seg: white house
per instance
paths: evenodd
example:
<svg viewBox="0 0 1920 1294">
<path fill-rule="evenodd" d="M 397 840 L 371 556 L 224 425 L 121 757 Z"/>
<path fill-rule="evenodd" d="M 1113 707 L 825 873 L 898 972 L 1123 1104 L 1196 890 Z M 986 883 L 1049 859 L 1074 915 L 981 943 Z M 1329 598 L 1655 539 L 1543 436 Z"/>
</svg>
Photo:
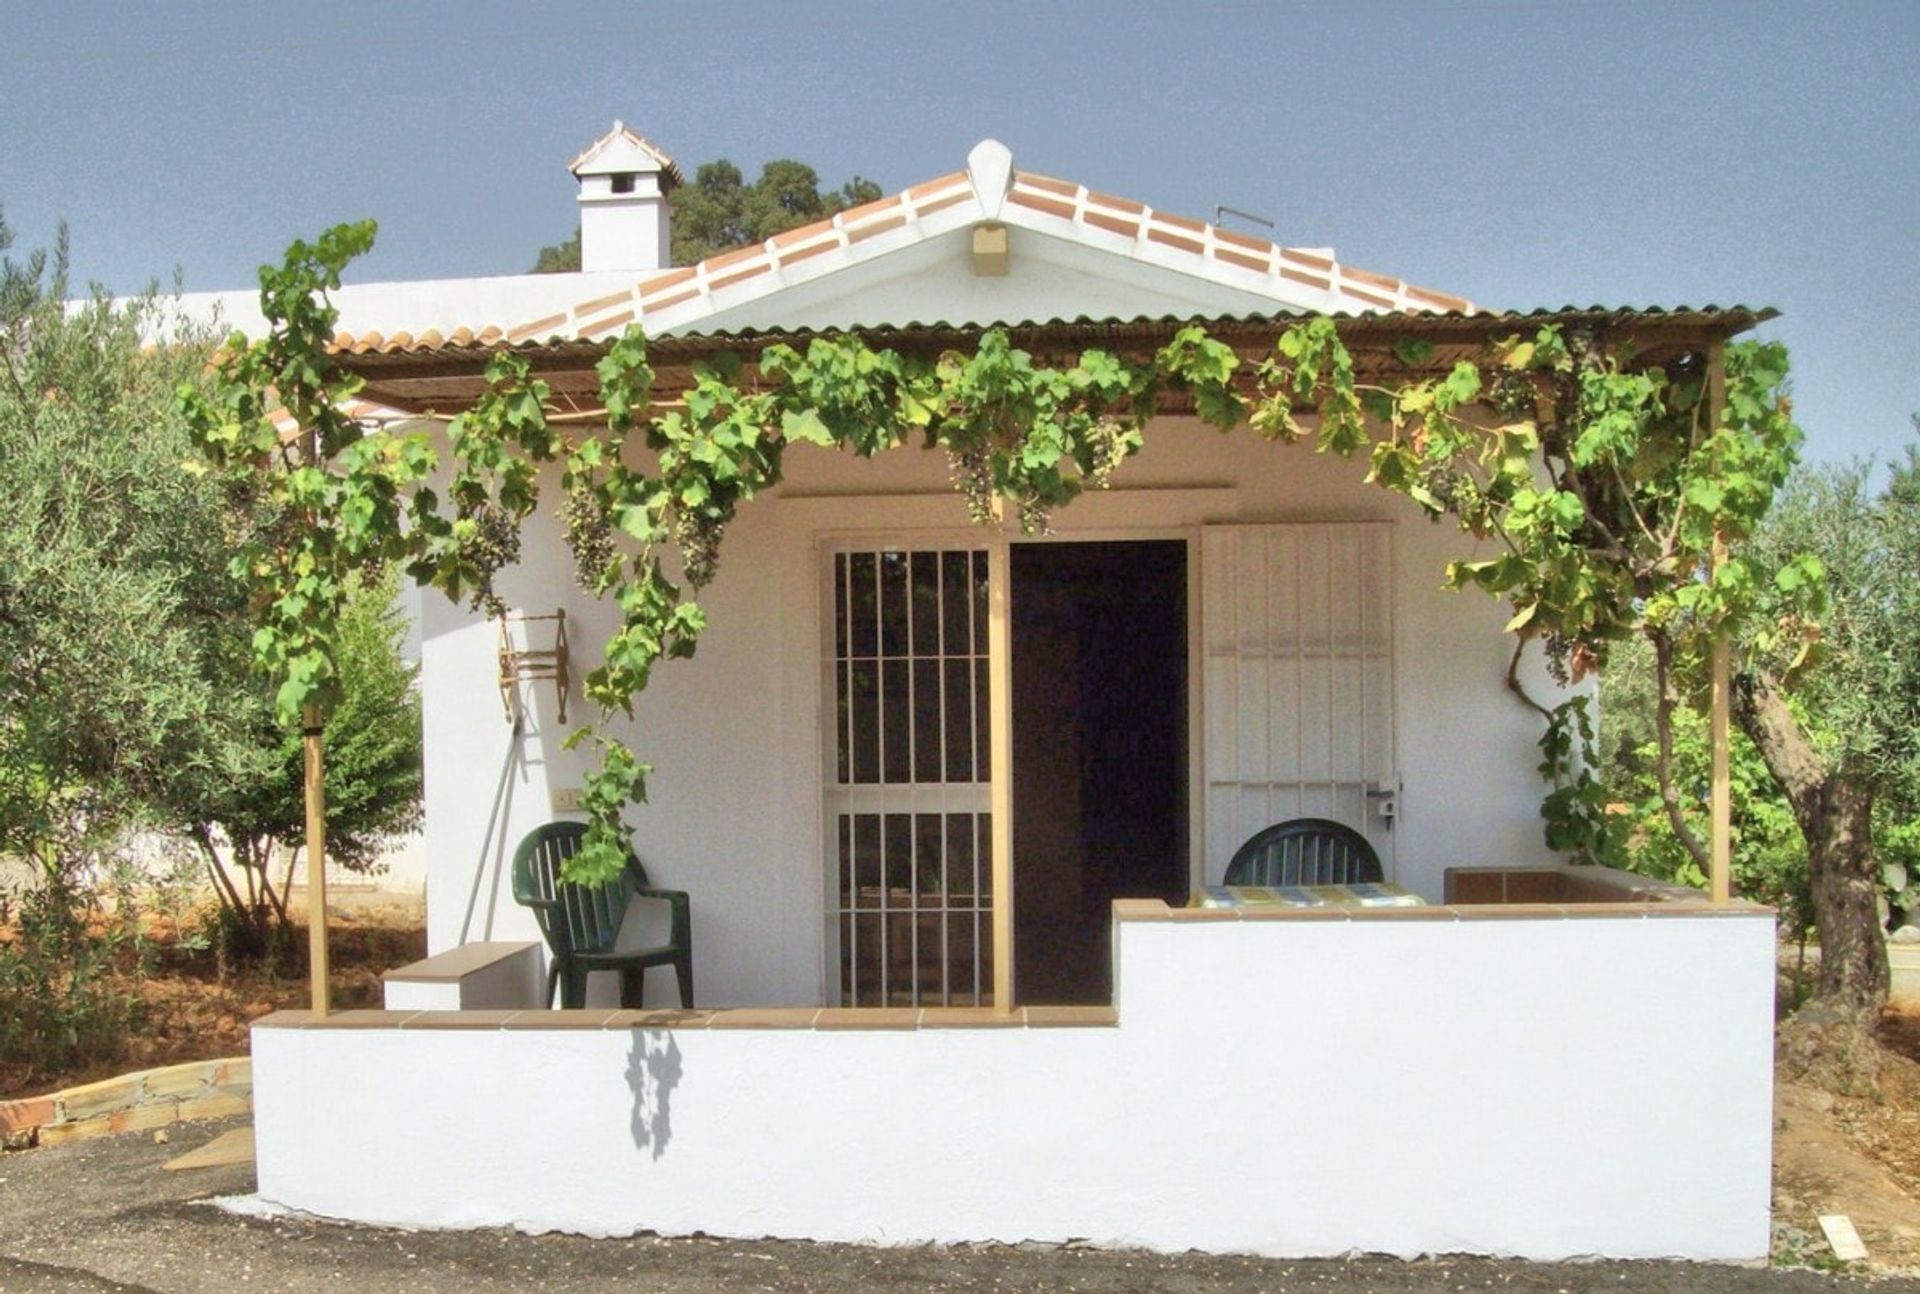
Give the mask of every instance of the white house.
<svg viewBox="0 0 1920 1294">
<path fill-rule="evenodd" d="M 697 658 L 661 666 L 629 736 L 658 769 L 630 825 L 652 883 L 690 894 L 698 1011 L 620 1010 L 611 975 L 574 1011 L 545 1010 L 539 929 L 509 884 L 515 844 L 574 805 L 584 767 L 561 743 L 584 707 L 576 680 L 615 619 L 575 585 L 558 522 L 544 515 L 501 584 L 512 650 L 551 650 L 564 622 L 572 676 L 501 683 L 501 626 L 430 594 L 423 604 L 430 960 L 390 982 L 387 1012 L 269 1016 L 254 1032 L 260 1192 L 283 1204 L 362 1221 L 918 1241 L 1051 1239 L 1284 1254 L 1459 1251 L 1758 1259 L 1768 1251 L 1772 917 L 1562 865 L 1542 845 L 1536 717 L 1509 694 L 1503 608 L 1440 582 L 1469 542 L 1362 479 L 1361 465 L 1202 425 L 1169 406 L 1111 486 L 1060 511 L 1043 538 L 969 527 L 942 456 L 905 448 L 872 460 L 795 447 L 783 483 L 729 528 Z M 1256 355 L 1294 315 L 1336 313 L 1358 357 L 1412 331 L 1457 355 L 1526 323 L 1408 283 L 1017 168 L 1005 146 L 982 142 L 958 169 L 849 212 L 689 267 L 665 265 L 671 159 L 620 124 L 573 162 L 580 185 L 583 273 L 345 288 L 337 355 L 366 379 L 370 415 L 443 419 L 463 406 L 495 348 L 526 350 L 562 401 L 591 402 L 594 360 L 630 322 L 644 326 L 665 388 L 702 354 L 847 328 L 904 347 L 964 346 L 993 324 L 1036 352 L 1151 348 L 1190 318 Z M 1306 816 L 1360 832 L 1410 907 L 1189 907 L 1260 828 Z M 1699 347 L 1752 326 L 1750 311 L 1563 313 L 1668 348 Z M 660 938 L 659 905 L 636 900 L 625 938 Z M 677 1003 L 673 973 L 654 972 L 646 1005 Z M 1528 660 L 1526 685 L 1544 697 L 1554 685 Z"/>
</svg>

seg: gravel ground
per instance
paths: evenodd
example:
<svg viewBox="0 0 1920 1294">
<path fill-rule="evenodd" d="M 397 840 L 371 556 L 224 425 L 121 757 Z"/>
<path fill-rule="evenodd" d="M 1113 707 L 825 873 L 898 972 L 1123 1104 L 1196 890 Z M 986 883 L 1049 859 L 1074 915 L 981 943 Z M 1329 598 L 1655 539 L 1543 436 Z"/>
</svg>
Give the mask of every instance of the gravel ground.
<svg viewBox="0 0 1920 1294">
<path fill-rule="evenodd" d="M 0 1157 L 0 1291 L 211 1290 L 464 1291 L 627 1288 L 679 1292 L 730 1290 L 827 1291 L 1253 1291 L 1257 1290 L 1396 1291 L 1509 1290 L 1564 1294 L 1586 1291 L 1803 1291 L 1849 1289 L 1920 1292 L 1920 1280 L 1867 1281 L 1810 1271 L 1758 1270 L 1687 1264 L 1531 1264 L 1468 1259 L 1280 1261 L 1049 1247 L 868 1248 L 804 1243 L 641 1238 L 602 1241 L 497 1231 L 470 1233 L 403 1232 L 310 1221 L 236 1217 L 201 1201 L 254 1188 L 250 1166 L 166 1174 L 159 1165 L 234 1124 L 179 1125 L 163 1147 L 141 1133 Z"/>
</svg>

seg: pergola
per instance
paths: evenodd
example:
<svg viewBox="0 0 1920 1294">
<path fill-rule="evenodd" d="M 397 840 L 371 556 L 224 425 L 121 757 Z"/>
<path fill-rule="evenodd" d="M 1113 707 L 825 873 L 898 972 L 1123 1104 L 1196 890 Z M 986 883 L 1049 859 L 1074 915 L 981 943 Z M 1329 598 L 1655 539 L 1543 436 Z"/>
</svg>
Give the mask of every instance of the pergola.
<svg viewBox="0 0 1920 1294">
<path fill-rule="evenodd" d="M 1361 380 L 1415 380 L 1444 374 L 1460 361 L 1478 361 L 1500 339 L 1550 326 L 1591 334 L 1599 344 L 1651 367 L 1695 355 L 1706 363 L 1710 416 L 1717 425 L 1724 405 L 1724 346 L 1728 340 L 1773 317 L 1771 310 L 1709 307 L 1662 309 L 1567 308 L 1526 312 L 1421 313 L 1391 312 L 1336 316 L 1337 329 Z M 331 347 L 334 361 L 363 380 L 364 414 L 373 419 L 450 417 L 471 407 L 484 387 L 486 363 L 506 348 L 525 355 L 534 376 L 550 385 L 555 422 L 590 425 L 604 418 L 595 365 L 610 349 L 615 336 L 515 341 L 496 327 L 474 334 L 339 334 Z M 1251 391 L 1254 366 L 1272 355 L 1278 336 L 1310 315 L 1276 313 L 1212 319 L 1051 320 L 1000 325 L 1013 343 L 1042 363 L 1073 362 L 1084 348 L 1099 347 L 1126 359 L 1149 359 L 1183 327 L 1200 321 L 1213 339 L 1229 344 L 1243 361 L 1239 380 Z M 1008 543 L 1002 534 L 990 542 L 989 673 L 996 981 L 1004 983 L 1011 946 L 1011 907 L 997 897 L 1011 894 L 1010 627 L 1006 595 Z M 725 352 L 742 358 L 742 385 L 755 381 L 759 351 L 775 342 L 801 347 L 824 330 L 665 335 L 648 341 L 655 407 L 672 406 L 692 384 L 694 366 Z M 1715 904 L 1730 900 L 1729 647 L 1723 636 L 1712 653 L 1710 895 Z M 306 785 L 313 1010 L 328 1011 L 321 744 L 317 722 L 306 728 Z M 968 323 L 846 329 L 873 347 L 929 356 L 972 351 L 988 328 Z M 1191 411 L 1184 397 L 1171 393 L 1157 412 L 1179 414 Z M 1424 343 L 1415 356 L 1405 348 L 1408 342 Z M 1724 546 L 1716 543 L 1714 561 L 1724 560 Z"/>
</svg>

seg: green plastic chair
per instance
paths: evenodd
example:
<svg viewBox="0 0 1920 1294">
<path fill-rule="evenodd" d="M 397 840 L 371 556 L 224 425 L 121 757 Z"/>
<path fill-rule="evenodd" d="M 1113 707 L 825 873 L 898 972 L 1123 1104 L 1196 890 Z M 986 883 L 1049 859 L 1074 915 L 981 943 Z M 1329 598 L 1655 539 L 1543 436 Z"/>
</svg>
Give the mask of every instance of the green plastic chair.
<svg viewBox="0 0 1920 1294">
<path fill-rule="evenodd" d="M 1267 827 L 1246 841 L 1231 858 L 1223 880 L 1226 885 L 1275 886 L 1346 884 L 1383 881 L 1383 868 L 1376 852 L 1363 835 L 1343 823 L 1319 818 L 1299 818 Z"/>
<path fill-rule="evenodd" d="M 639 860 L 629 852 L 627 867 L 620 876 L 597 889 L 568 884 L 560 879 L 563 862 L 579 852 L 586 833 L 584 823 L 553 822 L 534 829 L 517 846 L 511 869 L 515 901 L 532 909 L 552 955 L 545 998 L 550 1005 L 559 986 L 563 1008 L 584 1007 L 587 976 L 594 970 L 614 970 L 622 974 L 621 1006 L 639 1008 L 642 1004 L 646 968 L 671 965 L 675 970 L 683 1009 L 693 1008 L 692 950 L 688 893 L 652 887 Z M 668 902 L 671 908 L 670 942 L 663 946 L 627 951 L 614 949 L 631 897 L 636 896 Z"/>
</svg>

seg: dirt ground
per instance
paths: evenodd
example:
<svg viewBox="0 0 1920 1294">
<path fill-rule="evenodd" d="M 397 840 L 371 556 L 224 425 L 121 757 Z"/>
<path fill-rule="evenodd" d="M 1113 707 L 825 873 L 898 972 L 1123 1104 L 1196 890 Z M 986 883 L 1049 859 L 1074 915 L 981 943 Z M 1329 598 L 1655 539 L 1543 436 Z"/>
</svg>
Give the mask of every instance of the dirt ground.
<svg viewBox="0 0 1920 1294">
<path fill-rule="evenodd" d="M 0 1058 L 0 1100 L 41 1093 L 140 1069 L 247 1053 L 250 1021 L 274 1010 L 307 1005 L 309 991 L 305 975 L 307 932 L 303 915 L 296 910 L 294 965 L 254 965 L 223 972 L 211 952 L 178 950 L 165 920 L 148 917 L 149 933 L 161 945 L 154 974 L 120 974 L 117 986 L 138 998 L 140 1021 L 118 1059 L 51 1073 Z M 329 947 L 334 1004 L 343 1009 L 381 1005 L 381 973 L 425 956 L 424 908 L 419 900 L 349 892 L 329 902 Z"/>
<path fill-rule="evenodd" d="M 1824 1272 L 1661 1263 L 1532 1264 L 1474 1259 L 1287 1261 L 1027 1246 L 872 1248 L 804 1243 L 643 1237 L 609 1241 L 497 1231 L 451 1233 L 394 1231 L 292 1219 L 234 1217 L 204 1201 L 253 1190 L 251 1167 L 163 1173 L 161 1163 L 230 1127 L 231 1123 L 178 1126 L 165 1147 L 140 1133 L 0 1157 L 0 1291 L 27 1293 L 112 1290 L 393 1291 L 599 1290 L 618 1287 L 686 1294 L 741 1290 L 816 1291 L 1224 1291 L 1458 1291 L 1486 1289 L 1562 1294 L 1631 1290 L 1738 1294 L 1748 1291 L 1874 1290 L 1883 1294 L 1920 1294 L 1920 1279 L 1869 1280 Z"/>
<path fill-rule="evenodd" d="M 1789 1259 L 1826 1252 L 1816 1219 L 1822 1214 L 1841 1213 L 1850 1216 L 1878 1267 L 1920 1271 L 1920 1014 L 1888 1012 L 1880 1036 L 1888 1050 L 1881 1071 L 1881 1096 L 1877 1099 L 1837 1097 L 1796 1083 L 1780 1082 L 1775 1089 L 1774 1202 L 1776 1257 Z"/>
</svg>

